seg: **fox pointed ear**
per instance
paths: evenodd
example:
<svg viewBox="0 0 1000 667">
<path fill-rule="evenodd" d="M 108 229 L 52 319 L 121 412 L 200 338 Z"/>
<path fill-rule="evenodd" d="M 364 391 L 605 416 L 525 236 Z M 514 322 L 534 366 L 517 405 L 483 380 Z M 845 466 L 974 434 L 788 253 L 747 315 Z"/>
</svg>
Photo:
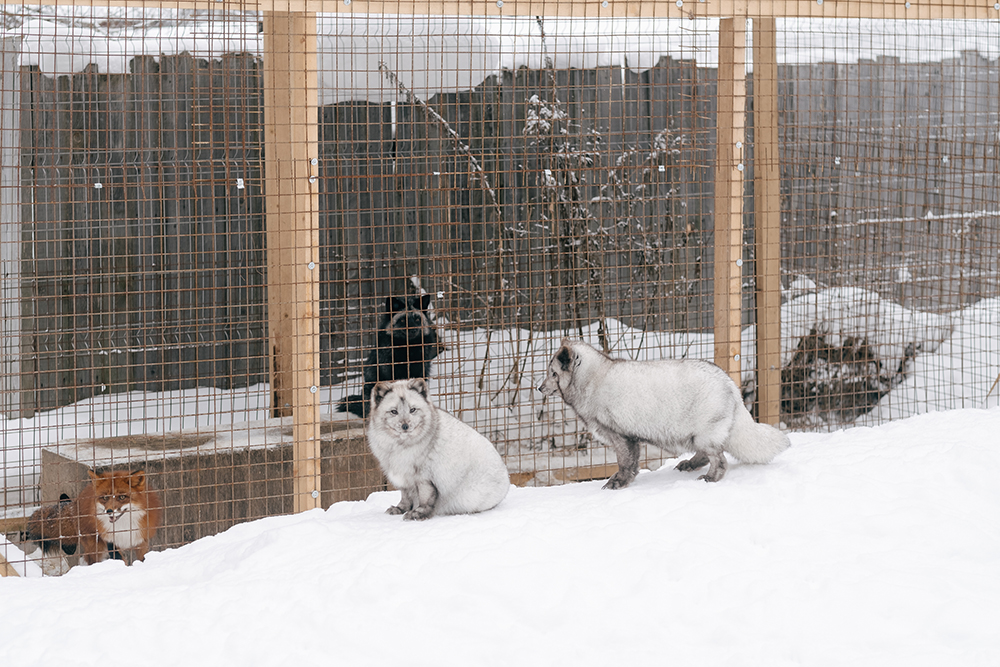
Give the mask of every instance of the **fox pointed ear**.
<svg viewBox="0 0 1000 667">
<path fill-rule="evenodd" d="M 145 470 L 137 470 L 130 473 L 129 477 L 130 483 L 131 488 L 142 488 L 145 484 Z"/>
<path fill-rule="evenodd" d="M 570 369 L 574 365 L 575 355 L 570 347 L 564 344 L 556 354 L 555 359 L 560 365 L 561 370 L 566 371 Z"/>
<path fill-rule="evenodd" d="M 95 482 L 98 481 L 99 477 L 93 470 L 87 469 L 88 476 L 91 482 Z"/>
<path fill-rule="evenodd" d="M 423 311 L 427 311 L 431 301 L 431 294 L 422 294 L 419 299 L 419 308 Z"/>
<path fill-rule="evenodd" d="M 424 378 L 413 378 L 409 380 L 408 387 L 421 395 L 425 400 L 428 399 L 429 393 L 429 388 Z"/>
<path fill-rule="evenodd" d="M 379 382 L 373 387 L 371 395 L 371 407 L 372 409 L 376 408 L 390 391 L 388 382 Z"/>
<path fill-rule="evenodd" d="M 406 310 L 406 300 L 398 297 L 393 296 L 387 297 L 386 304 L 387 312 L 394 313 Z"/>
</svg>

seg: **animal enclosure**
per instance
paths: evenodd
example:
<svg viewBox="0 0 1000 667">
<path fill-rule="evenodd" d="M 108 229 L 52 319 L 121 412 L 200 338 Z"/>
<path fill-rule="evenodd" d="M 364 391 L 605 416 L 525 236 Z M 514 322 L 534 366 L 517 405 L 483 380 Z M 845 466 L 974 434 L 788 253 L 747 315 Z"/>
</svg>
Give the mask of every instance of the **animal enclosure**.
<svg viewBox="0 0 1000 667">
<path fill-rule="evenodd" d="M 438 338 L 429 378 L 433 401 L 487 436 L 502 454 L 515 484 L 544 485 L 607 477 L 616 470 L 614 454 L 590 437 L 562 402 L 534 390 L 562 337 L 582 338 L 619 358 L 706 358 L 730 373 L 757 419 L 793 430 L 827 430 L 875 424 L 925 411 L 1000 405 L 1000 11 L 992 2 L 943 4 L 694 2 L 431 5 L 306 2 L 186 3 L 184 8 L 4 4 L 0 82 L 0 177 L 2 522 L 11 564 L 24 570 L 33 562 L 18 549 L 25 519 L 41 505 L 81 493 L 89 470 L 143 469 L 164 502 L 164 524 L 152 548 L 177 546 L 245 520 L 363 498 L 386 485 L 365 445 L 363 420 L 336 410 L 345 395 L 361 393 L 364 366 L 394 298 L 424 297 Z M 676 464 L 650 447 L 644 467 Z"/>
</svg>

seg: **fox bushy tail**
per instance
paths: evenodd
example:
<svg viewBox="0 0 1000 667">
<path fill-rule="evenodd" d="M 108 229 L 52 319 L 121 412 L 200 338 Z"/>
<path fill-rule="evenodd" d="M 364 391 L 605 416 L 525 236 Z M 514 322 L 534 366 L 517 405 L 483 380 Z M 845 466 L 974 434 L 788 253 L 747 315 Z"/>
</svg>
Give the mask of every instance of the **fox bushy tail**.
<svg viewBox="0 0 1000 667">
<path fill-rule="evenodd" d="M 768 463 L 776 456 L 789 447 L 790 443 L 788 436 L 777 428 L 764 424 L 756 423 L 750 414 L 740 403 L 737 407 L 736 416 L 731 434 L 726 446 L 725 450 L 743 463 L 760 464 Z"/>
</svg>

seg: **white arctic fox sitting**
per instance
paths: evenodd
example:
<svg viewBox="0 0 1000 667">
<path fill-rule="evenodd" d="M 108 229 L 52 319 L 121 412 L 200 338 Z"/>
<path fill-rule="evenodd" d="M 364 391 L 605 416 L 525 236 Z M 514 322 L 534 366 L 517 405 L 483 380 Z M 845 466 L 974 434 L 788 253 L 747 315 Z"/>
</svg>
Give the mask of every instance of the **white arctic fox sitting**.
<svg viewBox="0 0 1000 667">
<path fill-rule="evenodd" d="M 480 512 L 493 508 L 504 499 L 510 487 L 509 474 L 503 461 L 490 441 L 460 420 L 430 403 L 427 385 L 422 378 L 377 383 L 371 392 L 371 407 L 367 431 L 369 446 L 392 485 L 402 492 L 402 501 L 386 511 L 390 514 L 403 514 L 404 520 L 425 520 L 436 514 L 456 514 Z"/>
</svg>

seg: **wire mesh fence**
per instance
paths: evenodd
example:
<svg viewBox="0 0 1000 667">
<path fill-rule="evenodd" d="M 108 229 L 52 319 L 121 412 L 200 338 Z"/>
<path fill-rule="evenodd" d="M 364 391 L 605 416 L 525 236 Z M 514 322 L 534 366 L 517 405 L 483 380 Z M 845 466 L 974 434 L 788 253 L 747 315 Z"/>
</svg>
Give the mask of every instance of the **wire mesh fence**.
<svg viewBox="0 0 1000 667">
<path fill-rule="evenodd" d="M 570 2 L 535 15 L 279 14 L 273 11 L 160 10 L 151 4 L 126 8 L 5 6 L 0 101 L 0 249 L 2 280 L 3 529 L 6 560 L 24 573 L 40 562 L 52 574 L 88 557 L 57 544 L 44 559 L 30 527 L 55 521 L 121 472 L 144 474 L 136 503 L 163 506 L 150 547 L 175 547 L 242 521 L 365 496 L 387 485 L 364 439 L 364 405 L 374 377 L 426 374 L 433 401 L 491 439 L 517 485 L 547 485 L 607 477 L 618 468 L 611 450 L 592 438 L 563 402 L 534 390 L 562 337 L 582 338 L 616 358 L 700 358 L 724 365 L 757 418 L 795 430 L 827 430 L 879 423 L 931 410 L 1000 404 L 1000 16 L 924 21 L 790 17 L 725 20 L 697 15 L 574 18 Z M 651 446 L 641 454 L 646 468 L 673 462 Z M 398 369 L 398 350 L 421 359 L 417 371 Z"/>
</svg>

